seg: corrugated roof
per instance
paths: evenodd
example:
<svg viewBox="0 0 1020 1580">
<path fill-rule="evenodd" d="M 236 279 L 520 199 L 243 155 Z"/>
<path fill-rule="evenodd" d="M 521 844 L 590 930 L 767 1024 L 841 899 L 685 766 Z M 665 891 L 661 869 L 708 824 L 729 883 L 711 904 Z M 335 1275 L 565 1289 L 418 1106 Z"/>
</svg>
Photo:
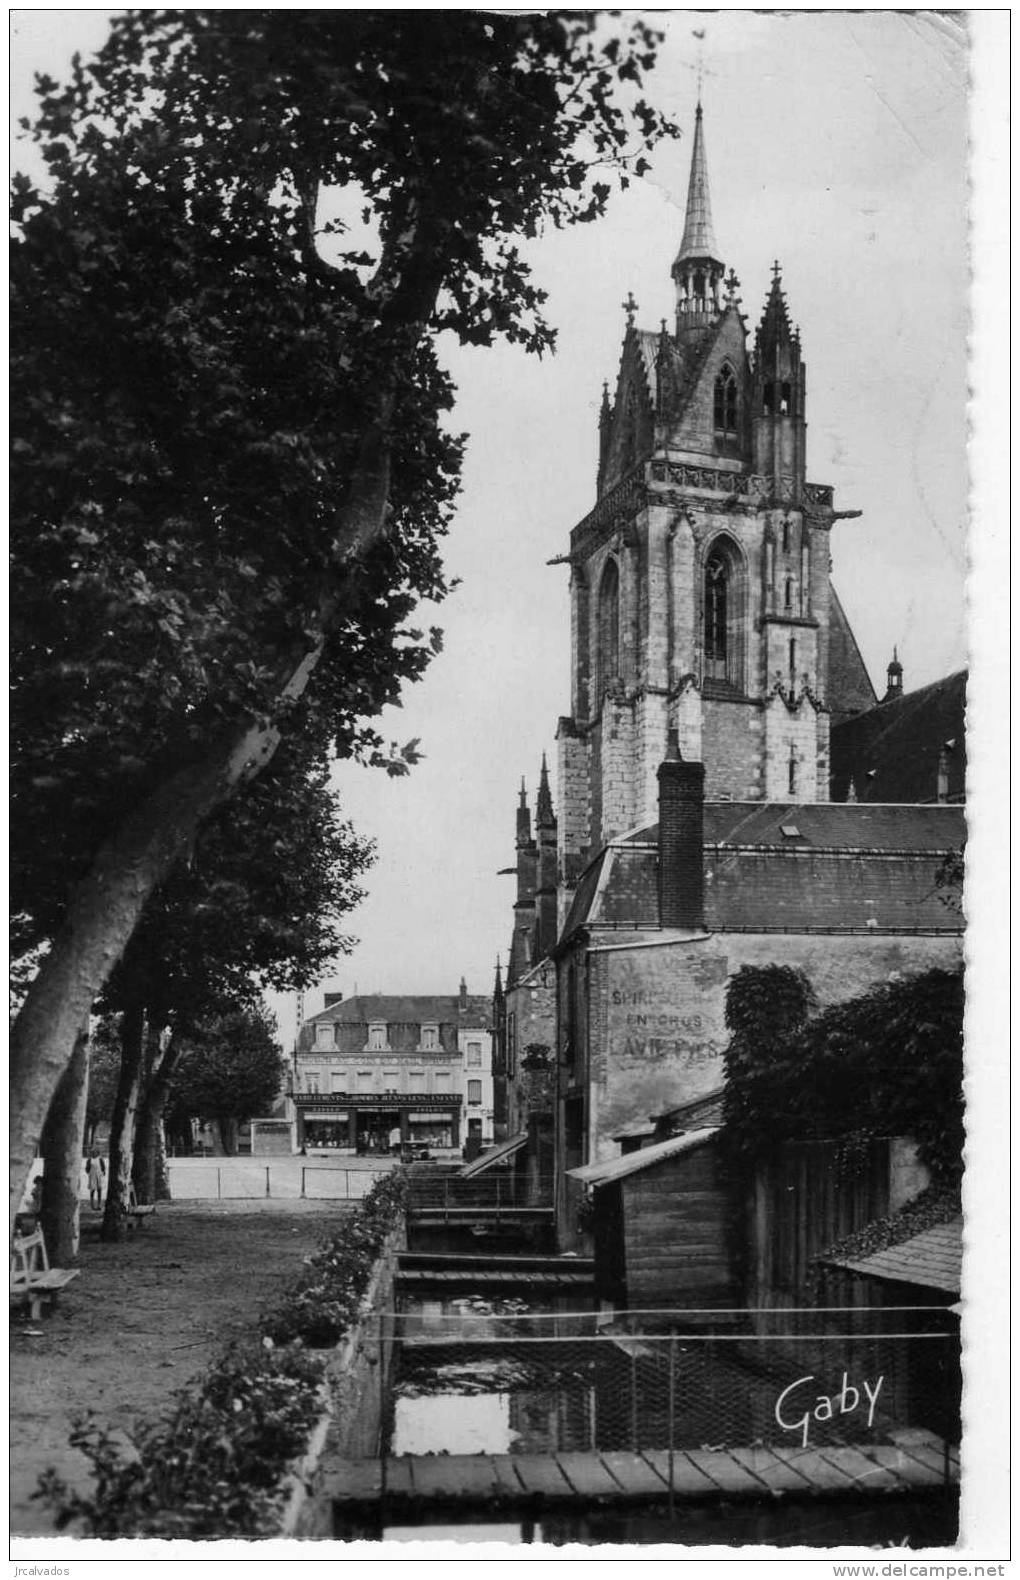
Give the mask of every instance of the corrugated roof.
<svg viewBox="0 0 1020 1580">
<path fill-rule="evenodd" d="M 527 1132 L 522 1132 L 483 1153 L 459 1170 L 459 1177 L 466 1178 L 472 1177 L 483 1172 L 493 1165 L 508 1160 L 526 1144 L 528 1137 Z"/>
<path fill-rule="evenodd" d="M 861 1258 L 819 1258 L 827 1265 L 839 1267 L 863 1276 L 924 1287 L 959 1294 L 961 1287 L 963 1216 L 957 1216 L 944 1223 L 934 1226 L 910 1238 Z"/>
<path fill-rule="evenodd" d="M 648 1168 L 705 1144 L 720 1131 L 717 1126 L 687 1133 L 652 1145 L 616 1159 L 581 1166 L 567 1171 L 570 1176 L 593 1186 L 600 1186 Z"/>
<path fill-rule="evenodd" d="M 614 1132 L 611 1138 L 614 1141 L 621 1141 L 653 1135 L 655 1131 L 655 1125 L 653 1120 L 650 1118 L 646 1120 L 635 1120 L 625 1125 L 620 1129 Z"/>
<path fill-rule="evenodd" d="M 725 1089 L 722 1085 L 696 1098 L 654 1117 L 660 1123 L 668 1122 L 675 1128 L 684 1131 L 722 1123 Z"/>
</svg>

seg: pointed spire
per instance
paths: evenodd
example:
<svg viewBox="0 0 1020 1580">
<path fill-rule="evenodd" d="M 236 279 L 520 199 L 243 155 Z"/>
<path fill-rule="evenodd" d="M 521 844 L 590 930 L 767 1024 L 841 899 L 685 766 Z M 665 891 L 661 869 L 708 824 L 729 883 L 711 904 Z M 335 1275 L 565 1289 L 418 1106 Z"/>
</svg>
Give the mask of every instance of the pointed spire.
<svg viewBox="0 0 1020 1580">
<path fill-rule="evenodd" d="M 694 138 L 688 186 L 684 230 L 676 263 L 690 259 L 719 261 L 719 250 L 714 236 L 703 128 L 703 112 L 700 100 L 696 109 Z"/>
<path fill-rule="evenodd" d="M 501 964 L 501 958 L 497 956 L 495 968 L 494 997 L 497 1001 L 503 998 L 503 988 Z"/>
<path fill-rule="evenodd" d="M 777 259 L 773 266 L 773 280 L 760 323 L 756 333 L 756 346 L 759 351 L 764 344 L 779 341 L 792 341 L 795 337 L 791 328 L 786 302 L 786 298 L 781 283 L 781 267 Z"/>
<path fill-rule="evenodd" d="M 531 821 L 524 779 L 522 778 L 516 817 L 516 838 L 518 846 L 530 842 L 531 836 Z"/>
<path fill-rule="evenodd" d="M 697 109 L 683 234 L 680 247 L 671 270 L 677 293 L 677 336 L 689 331 L 700 334 L 715 322 L 721 310 L 719 294 L 724 272 L 713 230 L 700 97 Z"/>
<path fill-rule="evenodd" d="M 546 754 L 543 752 L 536 807 L 537 815 L 537 824 L 539 828 L 552 826 L 555 822 L 555 816 L 550 788 Z"/>
</svg>

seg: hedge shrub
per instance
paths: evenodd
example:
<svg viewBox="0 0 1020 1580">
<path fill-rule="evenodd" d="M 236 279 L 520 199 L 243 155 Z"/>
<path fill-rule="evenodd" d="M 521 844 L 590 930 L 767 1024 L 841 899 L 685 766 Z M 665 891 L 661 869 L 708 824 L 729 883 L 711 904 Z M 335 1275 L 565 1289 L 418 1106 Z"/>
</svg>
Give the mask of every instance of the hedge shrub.
<svg viewBox="0 0 1020 1580">
<path fill-rule="evenodd" d="M 37 1494 L 56 1508 L 58 1529 L 79 1521 L 79 1534 L 101 1538 L 146 1537 L 170 1539 L 265 1538 L 276 1534 L 287 1467 L 302 1451 L 318 1413 L 327 1352 L 353 1327 L 384 1241 L 403 1216 L 406 1186 L 399 1172 L 377 1182 L 354 1216 L 342 1223 L 335 1237 L 308 1258 L 303 1275 L 279 1307 L 261 1316 L 256 1334 L 233 1345 L 221 1359 L 180 1394 L 170 1418 L 145 1426 L 128 1445 L 97 1421 L 92 1412 L 76 1419 L 70 1441 L 92 1462 L 95 1488 L 85 1497 L 71 1490 L 53 1470 L 44 1474 Z"/>
</svg>

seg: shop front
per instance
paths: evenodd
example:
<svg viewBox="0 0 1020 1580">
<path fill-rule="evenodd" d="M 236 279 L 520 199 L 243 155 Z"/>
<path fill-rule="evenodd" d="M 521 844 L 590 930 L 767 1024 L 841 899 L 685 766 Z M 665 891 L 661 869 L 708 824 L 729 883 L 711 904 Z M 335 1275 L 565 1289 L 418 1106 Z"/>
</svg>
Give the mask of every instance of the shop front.
<svg viewBox="0 0 1020 1580">
<path fill-rule="evenodd" d="M 413 1155 L 459 1148 L 461 1144 L 461 1095 L 450 1093 L 429 1095 L 388 1092 L 378 1093 L 295 1096 L 298 1147 L 309 1150 L 334 1149 L 359 1155 Z"/>
</svg>

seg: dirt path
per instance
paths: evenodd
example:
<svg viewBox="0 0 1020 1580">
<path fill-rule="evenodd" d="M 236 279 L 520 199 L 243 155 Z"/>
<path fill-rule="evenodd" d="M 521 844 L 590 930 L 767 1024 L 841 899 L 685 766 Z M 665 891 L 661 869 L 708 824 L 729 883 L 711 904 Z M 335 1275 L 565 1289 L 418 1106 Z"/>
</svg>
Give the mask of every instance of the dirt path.
<svg viewBox="0 0 1020 1580">
<path fill-rule="evenodd" d="M 32 1498 L 40 1472 L 52 1465 L 75 1486 L 88 1485 L 88 1463 L 67 1441 L 73 1415 L 92 1409 L 105 1422 L 130 1434 L 136 1423 L 163 1415 L 173 1394 L 252 1327 L 256 1314 L 279 1299 L 304 1258 L 329 1234 L 340 1216 L 354 1209 L 341 1202 L 265 1200 L 168 1204 L 122 1245 L 105 1245 L 98 1238 L 98 1214 L 84 1214 L 80 1275 L 39 1322 L 30 1322 L 22 1311 L 12 1312 L 10 1344 L 11 1462 L 11 1530 L 16 1536 L 53 1532 L 53 1513 Z"/>
</svg>

